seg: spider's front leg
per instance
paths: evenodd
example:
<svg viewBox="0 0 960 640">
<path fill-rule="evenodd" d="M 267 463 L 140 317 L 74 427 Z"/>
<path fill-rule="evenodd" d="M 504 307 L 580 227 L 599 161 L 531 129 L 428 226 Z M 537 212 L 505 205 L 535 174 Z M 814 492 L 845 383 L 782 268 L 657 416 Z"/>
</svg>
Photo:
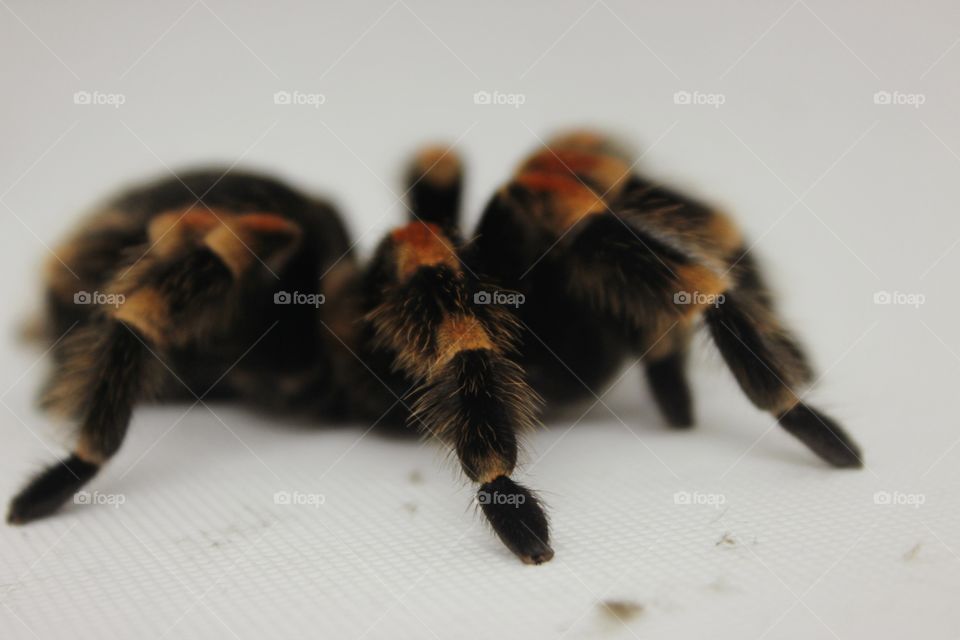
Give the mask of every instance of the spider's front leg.
<svg viewBox="0 0 960 640">
<path fill-rule="evenodd" d="M 442 439 L 454 449 L 465 474 L 478 485 L 477 502 L 501 541 L 526 563 L 539 564 L 553 558 L 546 515 L 536 496 L 511 478 L 518 456 L 518 433 L 534 424 L 538 400 L 524 379 L 523 372 L 510 358 L 514 327 L 510 313 L 493 305 L 475 304 L 475 296 L 480 290 L 475 276 L 461 263 L 455 241 L 436 224 L 415 221 L 393 232 L 381 245 L 367 274 L 366 290 L 370 296 L 367 318 L 373 333 L 368 349 L 390 352 L 394 366 L 416 386 L 409 421 L 426 433 Z"/>
<path fill-rule="evenodd" d="M 9 506 L 8 521 L 19 525 L 53 513 L 98 472 L 122 445 L 135 403 L 156 393 L 171 376 L 164 365 L 171 349 L 189 348 L 229 324 L 241 280 L 259 261 L 283 261 L 299 240 L 300 228 L 279 216 L 254 214 L 220 219 L 209 213 L 173 211 L 153 218 L 146 233 L 148 244 L 139 246 L 128 261 L 115 266 L 114 274 L 105 284 L 102 303 L 82 317 L 81 323 L 54 347 L 55 367 L 42 398 L 45 407 L 63 415 L 78 425 L 77 441 L 70 456 L 39 473 L 14 498 Z"/>
</svg>

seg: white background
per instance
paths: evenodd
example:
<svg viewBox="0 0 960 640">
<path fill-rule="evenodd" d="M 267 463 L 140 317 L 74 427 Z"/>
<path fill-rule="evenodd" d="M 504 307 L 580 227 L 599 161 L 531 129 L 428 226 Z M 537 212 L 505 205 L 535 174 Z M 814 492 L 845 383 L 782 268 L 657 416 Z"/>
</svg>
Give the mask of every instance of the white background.
<svg viewBox="0 0 960 640">
<path fill-rule="evenodd" d="M 518 637 L 951 638 L 960 635 L 960 542 L 957 393 L 960 370 L 957 291 L 960 233 L 956 186 L 960 163 L 960 5 L 954 2 L 828 2 L 824 0 L 658 3 L 605 0 L 556 3 L 448 2 L 229 3 L 223 0 L 151 2 L 1 2 L 0 251 L 3 255 L 0 494 L 11 496 L 26 476 L 66 450 L 66 433 L 32 407 L 45 367 L 38 352 L 17 343 L 16 328 L 40 303 L 40 266 L 59 237 L 96 201 L 126 182 L 211 162 L 267 169 L 340 203 L 365 256 L 381 234 L 402 219 L 400 168 L 409 151 L 427 140 L 453 143 L 469 164 L 468 221 L 475 221 L 485 199 L 521 157 L 557 128 L 592 124 L 618 133 L 644 155 L 639 167 L 724 207 L 742 222 L 781 293 L 783 312 L 803 335 L 822 374 L 809 398 L 841 419 L 865 448 L 867 468 L 853 473 L 829 470 L 746 401 L 705 339 L 693 357 L 698 429 L 678 434 L 663 427 L 634 368 L 594 406 L 575 407 L 529 439 L 521 480 L 540 490 L 551 508 L 556 559 L 541 567 L 523 566 L 493 538 L 470 505 L 472 491 L 439 447 L 363 435 L 367 425 L 320 429 L 222 404 L 139 409 L 122 452 L 88 489 L 123 505 L 68 505 L 59 516 L 22 528 L 0 527 L 0 636 L 5 638 L 262 637 L 266 634 L 344 638 Z M 324 95 L 323 106 L 276 105 L 276 90 Z M 274 504 L 277 490 L 324 496 L 321 507 Z M 123 95 L 122 106 L 74 104 L 76 91 Z M 521 106 L 474 104 L 478 90 L 520 95 Z M 924 296 L 922 305 L 874 304 L 883 291 Z M 723 97 L 719 107 L 674 102 L 677 91 Z M 676 505 L 682 490 L 723 504 Z M 885 91 L 923 105 L 875 103 L 877 91 Z M 634 612 L 621 622 L 602 606 L 610 600 Z M 916 503 L 877 505 L 875 492 Z"/>
</svg>

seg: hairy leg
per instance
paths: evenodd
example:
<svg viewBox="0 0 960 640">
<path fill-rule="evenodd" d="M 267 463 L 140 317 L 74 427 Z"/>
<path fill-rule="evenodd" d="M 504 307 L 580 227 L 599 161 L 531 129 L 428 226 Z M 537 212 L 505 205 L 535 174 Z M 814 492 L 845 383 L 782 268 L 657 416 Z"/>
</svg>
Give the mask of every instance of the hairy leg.
<svg viewBox="0 0 960 640">
<path fill-rule="evenodd" d="M 540 564 L 552 558 L 547 518 L 536 496 L 510 478 L 516 466 L 519 446 L 518 433 L 534 424 L 538 400 L 524 380 L 523 372 L 510 358 L 514 328 L 509 312 L 494 306 L 473 304 L 479 285 L 460 261 L 455 244 L 438 226 L 415 222 L 393 232 L 381 246 L 368 273 L 367 289 L 374 292 L 367 317 L 373 329 L 372 347 L 393 355 L 393 366 L 418 385 L 410 420 L 417 428 L 451 445 L 466 476 L 479 485 L 477 499 L 484 515 L 504 544 L 526 563 Z"/>
<path fill-rule="evenodd" d="M 222 326 L 229 325 L 240 281 L 254 265 L 254 257 L 246 252 L 257 250 L 261 259 L 271 261 L 288 253 L 299 237 L 298 227 L 276 216 L 248 215 L 220 223 L 214 216 L 172 213 L 153 220 L 148 231 L 153 247 L 133 263 L 123 265 L 105 286 L 105 299 L 88 313 L 85 321 L 58 344 L 54 357 L 56 367 L 44 393 L 44 406 L 67 416 L 79 426 L 77 440 L 70 457 L 51 466 L 30 481 L 11 502 L 7 520 L 20 524 L 52 513 L 99 470 L 121 447 L 135 404 L 153 395 L 164 381 L 165 369 L 159 358 L 173 348 L 182 348 L 215 333 Z"/>
</svg>

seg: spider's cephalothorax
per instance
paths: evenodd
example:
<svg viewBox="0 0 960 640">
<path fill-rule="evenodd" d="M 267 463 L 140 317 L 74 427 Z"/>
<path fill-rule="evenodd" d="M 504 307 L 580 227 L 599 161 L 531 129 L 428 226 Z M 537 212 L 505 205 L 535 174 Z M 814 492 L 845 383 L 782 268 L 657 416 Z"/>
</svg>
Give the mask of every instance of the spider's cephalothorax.
<svg viewBox="0 0 960 640">
<path fill-rule="evenodd" d="M 55 365 L 43 401 L 78 423 L 78 439 L 71 455 L 34 478 L 12 501 L 8 520 L 20 524 L 53 512 L 96 473 L 121 445 L 134 405 L 143 399 L 238 398 L 281 410 L 310 410 L 321 419 L 368 419 L 403 424 L 449 443 L 467 476 L 478 485 L 478 504 L 502 542 L 528 564 L 551 559 L 547 519 L 536 496 L 513 480 L 521 431 L 537 423 L 541 401 L 551 406 L 576 400 L 608 383 L 627 358 L 642 358 L 653 396 L 669 425 L 688 428 L 694 420 L 684 365 L 693 329 L 704 324 L 747 397 L 827 462 L 840 468 L 861 466 L 860 450 L 835 422 L 798 398 L 812 374 L 799 345 L 775 314 L 770 295 L 737 229 L 723 214 L 638 176 L 623 153 L 599 135 L 579 133 L 557 138 L 527 159 L 487 206 L 472 240 L 465 243 L 458 229 L 462 174 L 458 160 L 446 150 L 428 149 L 416 156 L 409 173 L 411 222 L 389 233 L 365 267 L 356 263 L 348 236 L 334 209 L 270 178 L 240 173 L 199 172 L 137 188 L 110 202 L 61 248 L 48 273 L 45 327 Z"/>
</svg>

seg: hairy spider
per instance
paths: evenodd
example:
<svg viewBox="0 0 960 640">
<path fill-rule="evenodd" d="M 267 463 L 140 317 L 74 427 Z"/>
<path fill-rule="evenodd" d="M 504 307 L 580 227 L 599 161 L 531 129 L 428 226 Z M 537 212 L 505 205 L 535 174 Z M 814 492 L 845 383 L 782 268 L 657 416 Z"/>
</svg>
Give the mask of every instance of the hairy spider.
<svg viewBox="0 0 960 640">
<path fill-rule="evenodd" d="M 694 327 L 704 324 L 746 396 L 824 460 L 837 467 L 861 466 L 859 449 L 839 426 L 796 395 L 812 376 L 800 346 L 774 312 L 771 297 L 739 232 L 723 214 L 641 177 L 614 144 L 599 135 L 582 132 L 561 136 L 531 155 L 489 202 L 469 243 L 458 232 L 462 177 L 461 164 L 448 150 L 430 148 L 416 155 L 409 172 L 411 222 L 387 234 L 366 266 L 357 263 L 349 237 L 335 209 L 268 177 L 236 172 L 199 171 L 132 189 L 109 203 L 60 248 L 46 275 L 46 327 L 54 365 L 42 404 L 67 415 L 79 426 L 73 454 L 37 475 L 11 502 L 8 521 L 20 524 L 52 513 L 97 473 L 121 445 L 135 404 L 148 398 L 168 400 L 211 395 L 253 401 L 276 410 L 307 409 L 326 420 L 387 420 L 437 437 L 452 446 L 467 477 L 479 485 L 477 501 L 498 537 L 527 564 L 552 558 L 546 514 L 536 496 L 511 478 L 517 462 L 519 433 L 538 422 L 541 398 L 549 405 L 573 402 L 609 382 L 627 358 L 642 358 L 652 394 L 667 423 L 680 429 L 694 423 L 684 361 Z"/>
</svg>

